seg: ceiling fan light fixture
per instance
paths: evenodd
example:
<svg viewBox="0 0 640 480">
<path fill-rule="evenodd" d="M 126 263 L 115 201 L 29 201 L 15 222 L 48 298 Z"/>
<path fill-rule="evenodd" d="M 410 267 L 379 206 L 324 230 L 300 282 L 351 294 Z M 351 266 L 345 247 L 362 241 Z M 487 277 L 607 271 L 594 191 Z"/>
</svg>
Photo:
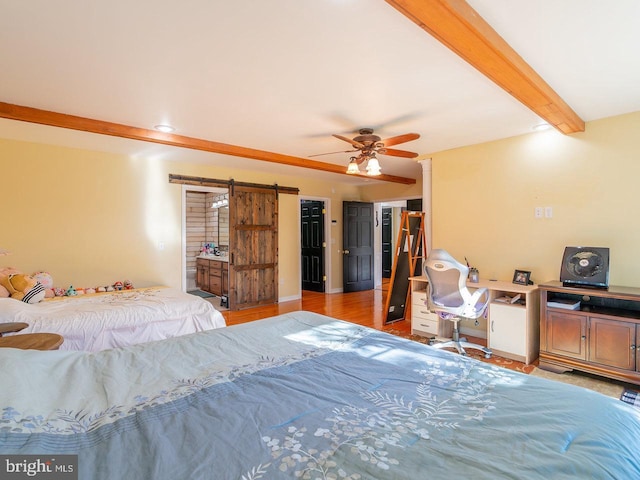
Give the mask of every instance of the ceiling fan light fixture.
<svg viewBox="0 0 640 480">
<path fill-rule="evenodd" d="M 367 175 L 372 176 L 376 176 L 381 175 L 381 168 L 378 159 L 374 156 L 373 156 L 369 158 L 369 159 L 366 167 Z"/>
<path fill-rule="evenodd" d="M 346 173 L 349 174 L 357 174 L 361 173 L 358 165 L 356 157 L 351 157 Z"/>
</svg>

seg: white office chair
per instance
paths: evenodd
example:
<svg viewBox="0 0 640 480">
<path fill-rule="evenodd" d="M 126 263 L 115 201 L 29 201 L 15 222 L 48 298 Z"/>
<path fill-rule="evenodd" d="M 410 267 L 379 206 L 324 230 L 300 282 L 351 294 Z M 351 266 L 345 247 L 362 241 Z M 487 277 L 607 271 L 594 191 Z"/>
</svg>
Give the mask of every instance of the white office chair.
<svg viewBox="0 0 640 480">
<path fill-rule="evenodd" d="M 481 350 L 487 359 L 491 357 L 492 351 L 484 346 L 467 342 L 465 338 L 459 338 L 458 322 L 463 318 L 470 319 L 476 319 L 484 315 L 489 303 L 488 288 L 479 288 L 472 294 L 467 287 L 466 283 L 469 270 L 467 266 L 457 261 L 447 252 L 441 249 L 434 249 L 428 257 L 426 261 L 424 270 L 428 280 L 427 304 L 430 309 L 438 313 L 441 317 L 453 322 L 453 340 L 432 345 L 437 348 L 455 347 L 461 355 L 466 355 L 464 348 L 471 348 Z"/>
</svg>

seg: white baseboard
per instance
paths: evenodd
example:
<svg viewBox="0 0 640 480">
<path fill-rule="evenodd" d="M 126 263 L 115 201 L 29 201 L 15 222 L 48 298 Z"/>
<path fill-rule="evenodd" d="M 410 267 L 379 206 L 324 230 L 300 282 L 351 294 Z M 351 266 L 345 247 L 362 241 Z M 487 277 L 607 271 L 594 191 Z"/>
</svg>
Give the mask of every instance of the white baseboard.
<svg viewBox="0 0 640 480">
<path fill-rule="evenodd" d="M 302 298 L 300 293 L 299 295 L 295 295 L 286 297 L 279 297 L 278 299 L 278 303 L 286 302 L 290 301 L 299 300 Z"/>
</svg>

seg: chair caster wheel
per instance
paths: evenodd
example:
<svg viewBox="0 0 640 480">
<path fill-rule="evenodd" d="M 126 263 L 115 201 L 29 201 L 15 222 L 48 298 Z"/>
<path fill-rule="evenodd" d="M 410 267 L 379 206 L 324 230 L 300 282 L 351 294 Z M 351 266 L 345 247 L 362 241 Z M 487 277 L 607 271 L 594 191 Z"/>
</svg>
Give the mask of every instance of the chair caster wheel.
<svg viewBox="0 0 640 480">
<path fill-rule="evenodd" d="M 488 353 L 486 353 L 485 356 L 486 360 L 487 359 L 491 358 L 492 354 Z"/>
</svg>

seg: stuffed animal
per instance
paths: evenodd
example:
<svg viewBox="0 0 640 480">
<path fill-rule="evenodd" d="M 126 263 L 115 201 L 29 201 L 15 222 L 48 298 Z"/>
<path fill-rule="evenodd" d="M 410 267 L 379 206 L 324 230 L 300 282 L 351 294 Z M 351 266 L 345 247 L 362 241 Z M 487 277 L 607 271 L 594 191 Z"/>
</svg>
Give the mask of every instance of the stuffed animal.
<svg viewBox="0 0 640 480">
<path fill-rule="evenodd" d="M 116 281 L 113 285 L 113 286 L 116 291 L 120 291 L 123 290 L 124 286 L 123 282 L 121 281 Z"/>
<path fill-rule="evenodd" d="M 23 274 L 9 274 L 11 275 L 1 277 L 0 281 L 10 294 L 11 298 L 17 299 L 26 303 L 33 304 L 37 303 L 44 299 L 45 295 L 45 290 L 42 284 L 41 284 L 31 276 Z"/>
<path fill-rule="evenodd" d="M 96 288 L 97 292 L 102 293 L 107 291 L 106 287 L 102 286 L 100 286 Z"/>
<path fill-rule="evenodd" d="M 56 287 L 58 288 L 54 288 L 54 293 L 56 297 L 63 296 L 67 295 L 66 294 L 66 290 L 64 288 Z"/>
<path fill-rule="evenodd" d="M 35 272 L 32 276 L 35 280 L 41 283 L 45 289 L 45 298 L 51 298 L 55 296 L 52 276 L 49 273 L 40 271 L 41 272 Z"/>
<path fill-rule="evenodd" d="M 71 284 L 70 287 L 66 290 L 65 295 L 68 296 L 76 296 L 77 294 L 75 288 Z"/>
<path fill-rule="evenodd" d="M 130 290 L 134 288 L 131 281 L 129 280 L 125 280 L 123 284 L 125 290 Z"/>
<path fill-rule="evenodd" d="M 96 289 L 92 287 L 89 287 L 85 289 L 85 293 L 88 294 L 92 294 L 96 293 Z"/>
<path fill-rule="evenodd" d="M 4 277 L 6 277 L 11 274 L 18 274 L 23 273 L 13 267 L 2 267 L 0 270 L 0 298 L 7 298 L 11 296 L 8 290 L 2 285 L 2 281 Z"/>
</svg>

